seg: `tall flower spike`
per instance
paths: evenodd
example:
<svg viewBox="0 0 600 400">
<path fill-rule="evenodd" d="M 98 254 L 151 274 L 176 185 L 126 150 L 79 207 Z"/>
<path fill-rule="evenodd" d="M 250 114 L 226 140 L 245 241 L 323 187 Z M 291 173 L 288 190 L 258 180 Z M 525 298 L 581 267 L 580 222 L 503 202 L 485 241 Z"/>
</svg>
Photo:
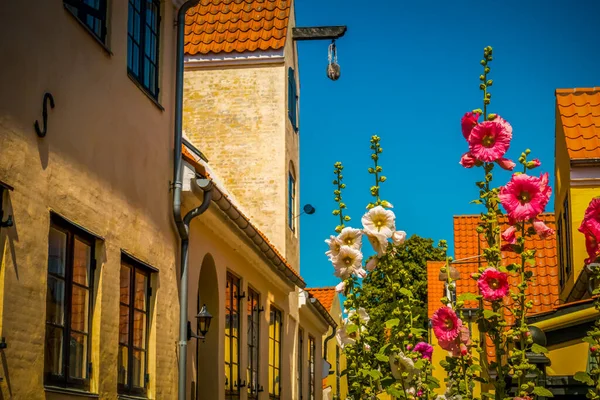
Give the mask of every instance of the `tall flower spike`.
<svg viewBox="0 0 600 400">
<path fill-rule="evenodd" d="M 379 156 L 383 150 L 380 145 L 380 137 L 374 134 L 371 138 L 371 143 L 370 147 L 373 152 L 371 155 L 371 157 L 374 163 L 374 167 L 368 168 L 368 172 L 374 176 L 375 180 L 375 185 L 370 188 L 371 195 L 375 198 L 375 201 L 367 205 L 367 210 L 372 208 L 380 205 L 385 207 L 392 208 L 392 206 L 389 202 L 380 199 L 380 183 L 385 182 L 386 178 L 385 176 L 381 175 L 382 171 L 382 167 L 378 164 Z"/>
<path fill-rule="evenodd" d="M 341 162 L 336 162 L 334 165 L 334 173 L 337 177 L 333 180 L 334 190 L 334 201 L 338 204 L 338 208 L 332 211 L 334 216 L 339 216 L 340 220 L 340 224 L 336 226 L 335 230 L 338 234 L 344 229 L 345 223 L 351 220 L 350 216 L 344 215 L 344 210 L 346 209 L 346 205 L 342 199 L 342 190 L 346 188 L 346 186 L 343 182 L 343 176 L 342 174 L 343 166 Z"/>
</svg>

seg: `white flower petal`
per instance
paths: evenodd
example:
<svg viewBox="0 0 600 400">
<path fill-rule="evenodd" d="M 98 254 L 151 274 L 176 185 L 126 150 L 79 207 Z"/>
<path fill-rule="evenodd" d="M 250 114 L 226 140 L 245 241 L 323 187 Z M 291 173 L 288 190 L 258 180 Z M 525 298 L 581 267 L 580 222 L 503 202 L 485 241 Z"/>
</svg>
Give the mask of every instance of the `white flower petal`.
<svg viewBox="0 0 600 400">
<path fill-rule="evenodd" d="M 382 235 L 387 238 L 390 238 L 395 230 L 395 214 L 391 210 L 387 210 L 381 206 L 378 206 L 371 209 L 362 217 L 361 221 L 365 231 L 368 231 Z"/>
<path fill-rule="evenodd" d="M 402 231 L 395 231 L 392 236 L 392 240 L 395 245 L 399 245 L 404 243 L 407 235 L 406 236 L 406 232 Z"/>
</svg>

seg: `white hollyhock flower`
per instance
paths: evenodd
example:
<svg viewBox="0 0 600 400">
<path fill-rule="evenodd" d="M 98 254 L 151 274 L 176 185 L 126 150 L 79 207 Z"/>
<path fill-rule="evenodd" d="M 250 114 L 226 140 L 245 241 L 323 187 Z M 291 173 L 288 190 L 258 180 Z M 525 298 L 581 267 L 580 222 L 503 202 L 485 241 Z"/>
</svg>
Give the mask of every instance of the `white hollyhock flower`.
<svg viewBox="0 0 600 400">
<path fill-rule="evenodd" d="M 404 243 L 406 238 L 406 232 L 402 231 L 395 231 L 392 236 L 392 240 L 395 245 L 399 245 Z"/>
<path fill-rule="evenodd" d="M 360 250 L 362 243 L 362 232 L 361 230 L 349 227 L 345 227 L 338 236 L 337 238 L 341 244 L 347 246 Z"/>
<path fill-rule="evenodd" d="M 401 352 L 397 354 L 392 354 L 390 357 L 390 366 L 391 372 L 393 377 L 398 380 L 402 379 L 402 373 L 406 372 L 408 375 L 407 380 L 411 380 L 415 373 L 415 369 L 413 360 L 409 357 L 408 357 Z"/>
<path fill-rule="evenodd" d="M 367 262 L 366 267 L 366 269 L 370 272 L 371 272 L 377 267 L 378 259 L 377 257 L 373 257 Z"/>
<path fill-rule="evenodd" d="M 346 287 L 346 283 L 343 281 L 336 285 L 335 290 L 338 293 L 343 293 Z"/>
<path fill-rule="evenodd" d="M 357 341 L 348 335 L 346 331 L 345 326 L 342 327 L 338 328 L 337 332 L 336 333 L 336 339 L 338 343 L 339 347 L 343 349 L 346 345 L 352 345 Z"/>
<path fill-rule="evenodd" d="M 350 321 L 352 317 L 356 314 L 358 315 L 360 319 L 363 324 L 367 324 L 370 320 L 370 317 L 364 308 L 363 309 L 362 307 L 357 310 L 350 310 L 348 313 L 348 318 Z"/>
<path fill-rule="evenodd" d="M 363 231 L 367 237 L 374 250 L 377 254 L 378 257 L 381 257 L 385 252 L 387 248 L 388 244 L 387 238 L 382 235 L 366 230 Z"/>
<path fill-rule="evenodd" d="M 395 214 L 391 210 L 387 210 L 381 206 L 378 206 L 371 209 L 363 216 L 361 221 L 365 231 L 367 231 L 381 235 L 386 238 L 390 238 L 395 230 Z"/>
<path fill-rule="evenodd" d="M 325 240 L 325 241 L 329 247 L 329 250 L 325 253 L 330 260 L 331 260 L 338 255 L 342 244 L 338 239 L 336 236 L 331 235 L 330 238 Z"/>
<path fill-rule="evenodd" d="M 352 248 L 348 246 L 341 246 L 339 253 L 332 260 L 335 270 L 334 274 L 341 279 L 345 280 L 352 274 L 358 272 L 356 271 L 362 268 L 362 264 L 363 254 L 359 250 Z"/>
</svg>

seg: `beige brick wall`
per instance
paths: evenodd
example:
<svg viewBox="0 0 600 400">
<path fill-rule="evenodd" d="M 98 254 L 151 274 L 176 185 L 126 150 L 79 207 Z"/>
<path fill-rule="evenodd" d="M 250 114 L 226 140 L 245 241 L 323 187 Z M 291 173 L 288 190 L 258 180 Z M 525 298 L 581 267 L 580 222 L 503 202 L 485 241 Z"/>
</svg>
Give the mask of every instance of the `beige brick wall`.
<svg viewBox="0 0 600 400">
<path fill-rule="evenodd" d="M 184 130 L 189 140 L 207 156 L 210 166 L 218 174 L 227 190 L 231 192 L 240 203 L 242 209 L 297 270 L 298 256 L 297 233 L 292 233 L 287 224 L 287 194 L 289 164 L 291 160 L 296 167 L 296 179 L 299 180 L 298 150 L 298 135 L 292 130 L 287 117 L 287 64 L 272 65 L 249 65 L 238 67 L 188 68 L 185 75 L 184 112 Z"/>
</svg>

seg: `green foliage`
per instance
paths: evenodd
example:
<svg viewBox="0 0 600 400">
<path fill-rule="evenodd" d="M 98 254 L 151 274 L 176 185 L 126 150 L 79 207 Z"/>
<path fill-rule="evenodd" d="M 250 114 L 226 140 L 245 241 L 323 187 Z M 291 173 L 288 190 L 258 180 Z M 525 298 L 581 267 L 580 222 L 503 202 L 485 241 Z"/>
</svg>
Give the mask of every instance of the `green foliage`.
<svg viewBox="0 0 600 400">
<path fill-rule="evenodd" d="M 365 307 L 371 318 L 370 333 L 380 338 L 383 344 L 384 327 L 393 315 L 397 300 L 395 291 L 390 290 L 391 282 L 396 283 L 398 293 L 407 297 L 413 297 L 418 301 L 418 305 L 413 312 L 414 317 L 419 323 L 418 327 L 426 329 L 427 313 L 426 307 L 427 301 L 427 274 L 426 265 L 427 261 L 440 261 L 445 259 L 443 250 L 435 246 L 433 240 L 413 235 L 401 245 L 395 247 L 393 256 L 384 256 L 379 262 L 378 267 L 365 278 L 362 287 L 362 295 L 365 301 Z"/>
<path fill-rule="evenodd" d="M 594 382 L 588 373 L 580 371 L 575 374 L 573 378 L 577 381 L 584 383 L 590 386 L 594 386 Z"/>
</svg>

